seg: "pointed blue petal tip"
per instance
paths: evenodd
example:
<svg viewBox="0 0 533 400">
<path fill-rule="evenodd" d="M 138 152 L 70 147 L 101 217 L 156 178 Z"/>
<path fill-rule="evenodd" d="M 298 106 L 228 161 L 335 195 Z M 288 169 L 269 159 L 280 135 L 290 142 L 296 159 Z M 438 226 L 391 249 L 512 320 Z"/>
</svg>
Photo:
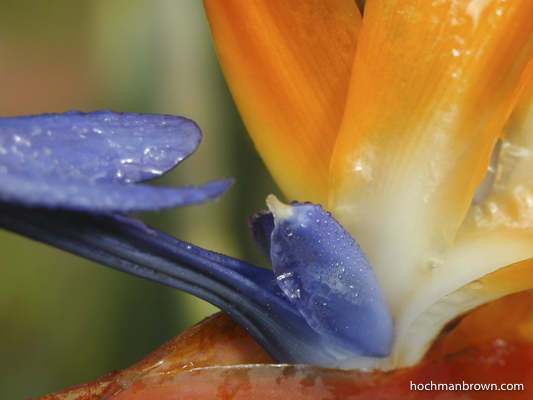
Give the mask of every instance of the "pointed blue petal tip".
<svg viewBox="0 0 533 400">
<path fill-rule="evenodd" d="M 289 299 L 299 310 L 310 326 L 332 344 L 364 356 L 373 357 L 385 357 L 391 352 L 393 335 L 393 323 L 386 299 L 373 271 L 361 249 L 354 240 L 330 214 L 324 211 L 320 205 L 294 203 L 290 205 L 283 204 L 273 196 L 269 196 L 267 203 L 274 216 L 275 224 L 271 238 L 271 258 L 277 283 Z"/>
<path fill-rule="evenodd" d="M 32 207 L 61 208 L 94 213 L 155 211 L 161 209 L 200 203 L 218 198 L 232 184 L 232 180 L 223 180 L 196 187 L 170 187 L 134 185 L 139 182 L 156 178 L 167 172 L 195 151 L 201 141 L 201 131 L 193 121 L 180 117 L 166 115 L 122 114 L 106 111 L 100 111 L 87 114 L 72 111 L 67 113 L 7 118 L 0 118 L 0 200 Z"/>
</svg>

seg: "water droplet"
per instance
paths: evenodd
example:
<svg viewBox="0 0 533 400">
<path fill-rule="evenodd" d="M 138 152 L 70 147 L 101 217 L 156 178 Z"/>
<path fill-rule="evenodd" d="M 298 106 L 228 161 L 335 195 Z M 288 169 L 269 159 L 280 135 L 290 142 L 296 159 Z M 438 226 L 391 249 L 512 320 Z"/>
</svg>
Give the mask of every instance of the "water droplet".
<svg viewBox="0 0 533 400">
<path fill-rule="evenodd" d="M 484 286 L 483 282 L 479 280 L 475 280 L 471 282 L 468 285 L 471 289 L 478 290 L 483 288 Z"/>
<path fill-rule="evenodd" d="M 278 280 L 281 281 L 282 281 L 293 276 L 293 272 L 289 272 L 282 274 L 277 277 Z"/>
</svg>

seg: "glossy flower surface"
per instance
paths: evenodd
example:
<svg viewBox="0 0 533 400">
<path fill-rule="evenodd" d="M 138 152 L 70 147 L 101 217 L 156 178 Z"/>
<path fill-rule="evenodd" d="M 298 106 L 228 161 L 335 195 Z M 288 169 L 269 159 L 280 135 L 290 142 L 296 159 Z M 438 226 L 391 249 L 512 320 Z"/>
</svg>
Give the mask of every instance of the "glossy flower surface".
<svg viewBox="0 0 533 400">
<path fill-rule="evenodd" d="M 533 287 L 533 280 L 524 278 L 529 260 L 533 258 L 531 228 L 532 201 L 530 160 L 532 131 L 530 122 L 533 43 L 533 5 L 530 1 L 478 0 L 401 1 L 367 0 L 363 18 L 352 0 L 321 3 L 307 2 L 259 1 L 243 5 L 237 1 L 204 0 L 221 64 L 245 123 L 262 157 L 288 198 L 323 204 L 360 244 L 376 274 L 390 306 L 396 328 L 392 354 L 383 360 L 357 356 L 345 364 L 345 368 L 369 367 L 387 369 L 417 364 L 446 324 L 467 311 L 496 298 Z M 480 186 L 489 193 L 473 204 L 474 195 L 487 173 L 491 156 L 494 184 Z"/>
<path fill-rule="evenodd" d="M 123 114 L 106 111 L 87 114 L 76 112 L 0 119 L 0 201 L 35 207 L 57 208 L 94 213 L 155 211 L 160 209 L 201 203 L 219 196 L 230 186 L 231 180 L 213 182 L 202 187 L 176 188 L 136 185 L 140 182 L 156 178 L 167 172 L 195 151 L 200 142 L 201 132 L 194 122 L 181 117 L 158 115 Z"/>
<path fill-rule="evenodd" d="M 396 1 L 367 0 L 363 19 L 353 0 L 322 2 L 269 0 L 252 2 L 205 0 L 219 55 L 230 86 L 256 145 L 287 197 L 321 204 L 342 223 L 363 249 L 379 281 L 394 319 L 394 342 L 390 356 L 377 358 L 345 353 L 346 361 L 299 317 L 295 304 L 302 303 L 299 288 L 292 284 L 283 296 L 271 278 L 247 264 L 185 244 L 140 225 L 131 231 L 132 243 L 154 237 L 157 253 L 167 257 L 182 250 L 191 272 L 211 278 L 198 294 L 235 300 L 250 299 L 253 306 L 235 312 L 250 333 L 278 360 L 291 356 L 293 362 L 329 366 L 341 359 L 344 371 L 305 366 L 267 365 L 230 365 L 273 362 L 227 321 L 213 330 L 209 321 L 184 334 L 137 365 L 93 383 L 47 397 L 51 399 L 98 398 L 242 398 L 287 396 L 293 398 L 498 398 L 498 392 L 417 392 L 410 389 L 410 383 L 473 381 L 492 383 L 529 382 L 533 368 L 531 321 L 533 254 L 531 245 L 530 136 L 532 32 L 533 3 L 528 1 L 480 0 Z M 259 226 L 262 252 L 282 259 L 289 250 L 291 262 L 283 262 L 275 279 L 313 289 L 317 281 L 307 282 L 302 269 L 283 269 L 301 260 L 311 263 L 323 255 L 314 248 L 297 260 L 301 247 L 279 249 L 275 230 L 285 227 L 278 216 L 275 224 L 265 218 L 251 225 Z M 496 177 L 488 192 L 473 204 L 474 194 L 487 172 L 491 156 Z M 133 226 L 132 220 L 104 220 L 100 221 L 109 233 L 124 221 Z M 456 323 L 446 325 L 465 312 L 500 297 Z M 273 322 L 271 310 L 263 315 L 265 301 L 276 300 Z M 277 344 L 284 342 L 295 353 L 275 353 Z M 395 371 L 364 373 L 356 368 L 374 368 Z M 531 390 L 527 387 L 514 398 L 531 398 Z M 228 291 L 216 292 L 229 282 L 237 284 Z M 304 337 L 298 344 L 293 336 Z M 309 246 L 321 243 L 318 237 Z"/>
</svg>

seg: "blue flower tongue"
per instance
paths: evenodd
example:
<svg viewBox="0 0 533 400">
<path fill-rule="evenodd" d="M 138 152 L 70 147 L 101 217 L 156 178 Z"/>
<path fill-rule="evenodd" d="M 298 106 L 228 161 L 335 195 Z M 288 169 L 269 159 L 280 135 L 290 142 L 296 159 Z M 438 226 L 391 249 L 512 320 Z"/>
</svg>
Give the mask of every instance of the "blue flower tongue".
<svg viewBox="0 0 533 400">
<path fill-rule="evenodd" d="M 320 205 L 294 203 L 290 205 L 283 204 L 275 196 L 271 195 L 267 199 L 267 203 L 274 216 L 275 224 L 271 240 L 271 260 L 278 285 L 302 314 L 310 326 L 332 344 L 355 352 L 360 355 L 372 357 L 384 357 L 388 355 L 392 346 L 393 332 L 393 325 L 387 302 L 376 277 L 364 254 L 355 241 L 330 214 L 324 211 Z"/>
</svg>

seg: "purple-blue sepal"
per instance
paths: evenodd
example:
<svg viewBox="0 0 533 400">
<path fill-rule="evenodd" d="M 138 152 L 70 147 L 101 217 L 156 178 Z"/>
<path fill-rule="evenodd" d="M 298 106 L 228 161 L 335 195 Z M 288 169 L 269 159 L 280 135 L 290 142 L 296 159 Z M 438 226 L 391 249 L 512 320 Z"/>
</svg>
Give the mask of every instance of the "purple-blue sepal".
<svg viewBox="0 0 533 400">
<path fill-rule="evenodd" d="M 271 244 L 271 258 L 277 283 L 293 304 L 297 307 L 311 327 L 319 333 L 331 343 L 363 356 L 376 357 L 386 357 L 391 350 L 393 335 L 393 323 L 387 302 L 376 277 L 362 250 L 355 241 L 333 217 L 318 205 L 293 203 L 289 211 L 279 219 L 275 211 L 276 225 L 272 233 Z"/>
<path fill-rule="evenodd" d="M 175 188 L 138 185 L 136 183 L 161 176 L 195 151 L 201 139 L 201 131 L 193 121 L 180 117 L 164 115 L 122 114 L 106 111 L 100 111 L 87 114 L 77 112 L 6 118 L 0 118 L 0 201 L 15 203 L 32 207 L 58 208 L 95 213 L 153 211 L 167 208 L 200 203 L 217 198 L 231 185 L 232 179 L 208 183 L 204 186 Z"/>
</svg>

